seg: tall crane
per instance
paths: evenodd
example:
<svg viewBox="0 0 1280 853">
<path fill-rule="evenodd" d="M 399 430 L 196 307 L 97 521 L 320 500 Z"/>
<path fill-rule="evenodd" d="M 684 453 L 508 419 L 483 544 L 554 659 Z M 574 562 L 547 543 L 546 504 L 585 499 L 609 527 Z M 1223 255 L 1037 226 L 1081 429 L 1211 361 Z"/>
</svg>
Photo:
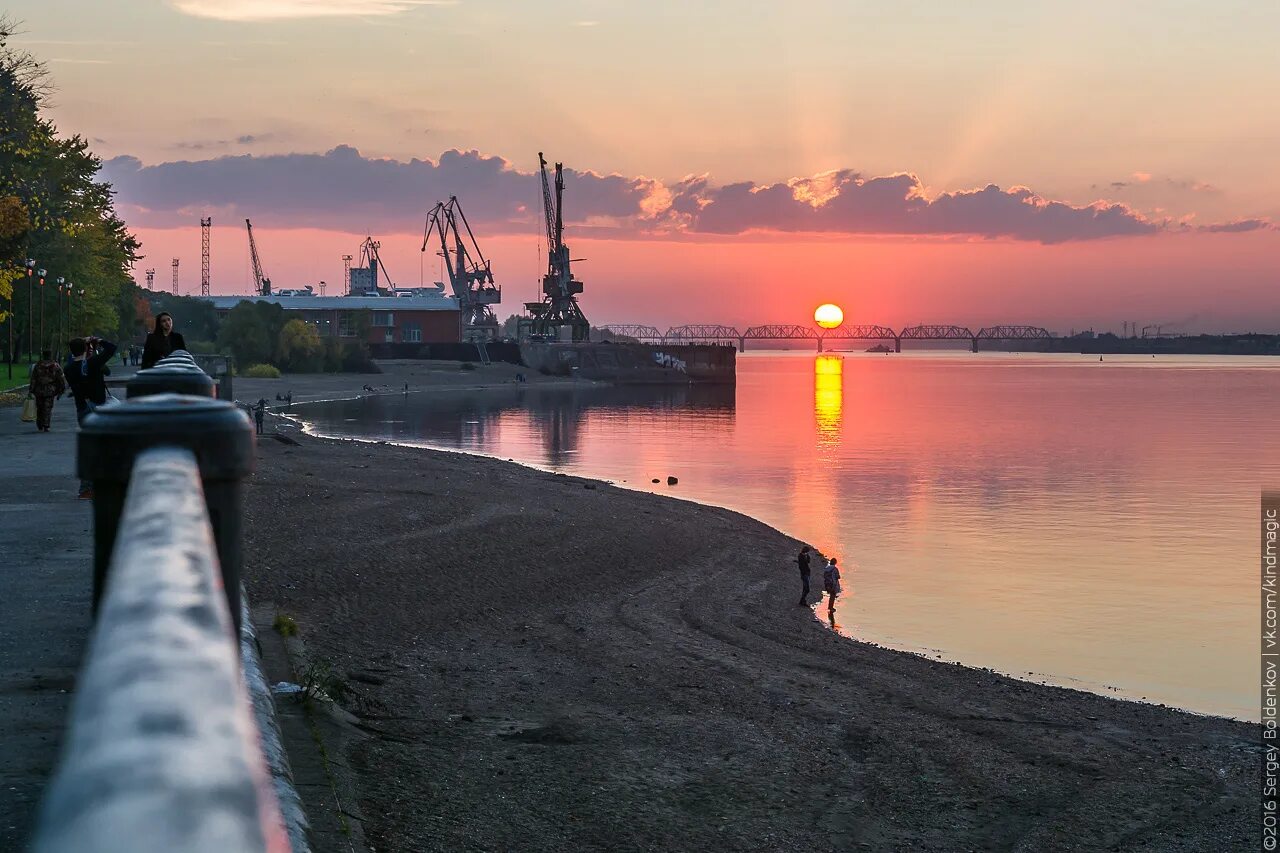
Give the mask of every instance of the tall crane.
<svg viewBox="0 0 1280 853">
<path fill-rule="evenodd" d="M 380 257 L 379 251 L 380 247 L 380 241 L 374 240 L 371 236 L 367 236 L 365 241 L 360 245 L 359 266 L 368 270 L 368 286 L 378 290 L 379 270 L 386 280 L 388 288 L 393 296 L 395 295 L 395 286 Z"/>
<path fill-rule="evenodd" d="M 422 251 L 426 252 L 433 233 L 438 237 L 440 250 L 453 293 L 459 304 L 465 338 L 487 340 L 498 337 L 498 321 L 491 306 L 501 301 L 501 289 L 496 285 L 490 263 L 482 254 L 456 195 L 451 197 L 448 202 L 437 202 L 426 221 Z M 462 235 L 463 229 L 468 237 L 465 241 Z"/>
<path fill-rule="evenodd" d="M 564 184 L 562 163 L 555 163 L 554 196 L 548 179 L 547 164 L 543 154 L 539 152 L 540 167 L 544 206 L 544 216 L 548 242 L 548 269 L 543 278 L 542 301 L 525 303 L 525 307 L 531 316 L 531 331 L 535 336 L 555 338 L 562 326 L 570 326 L 573 341 L 587 341 L 590 336 L 590 326 L 577 301 L 577 294 L 583 293 L 583 283 L 572 276 L 569 249 L 564 243 L 563 198 Z"/>
<path fill-rule="evenodd" d="M 271 296 L 271 279 L 265 276 L 253 235 L 251 222 L 246 217 L 246 222 L 256 294 L 262 296 Z"/>
</svg>

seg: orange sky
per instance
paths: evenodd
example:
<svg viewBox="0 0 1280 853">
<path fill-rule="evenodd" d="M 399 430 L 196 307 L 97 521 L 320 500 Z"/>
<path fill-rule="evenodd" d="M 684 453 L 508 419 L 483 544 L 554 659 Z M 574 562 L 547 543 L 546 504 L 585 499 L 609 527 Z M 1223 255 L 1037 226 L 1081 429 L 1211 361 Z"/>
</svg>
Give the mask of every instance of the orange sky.
<svg viewBox="0 0 1280 853">
<path fill-rule="evenodd" d="M 1011 323 L 1041 324 L 1059 333 L 1090 327 L 1120 331 L 1122 321 L 1158 324 L 1185 331 L 1280 331 L 1280 308 L 1272 297 L 1280 252 L 1280 234 L 1271 231 L 1247 234 L 1171 234 L 1059 244 L 976 240 L 828 238 L 725 239 L 690 242 L 647 240 L 573 240 L 573 257 L 587 259 L 575 268 L 586 285 L 582 304 L 593 323 L 634 322 L 663 326 L 692 322 L 808 322 L 815 305 L 828 300 L 844 306 L 847 322 L 898 325 L 940 321 L 975 326 Z M 342 280 L 342 253 L 355 253 L 362 236 L 310 229 L 280 230 L 254 228 L 265 266 L 279 288 Z M 532 299 L 540 266 L 536 237 L 494 237 L 482 241 L 505 292 L 500 317 L 517 311 L 521 302 Z M 157 285 L 170 286 L 169 257 L 179 255 L 181 292 L 198 290 L 199 228 L 140 230 L 148 257 L 139 268 L 157 268 Z M 244 228 L 214 228 L 212 240 L 212 290 L 221 293 L 248 293 L 250 276 Z M 383 235 L 383 257 L 399 285 L 419 284 L 420 235 Z M 425 283 L 439 279 L 438 259 L 428 252 L 421 270 Z"/>
</svg>

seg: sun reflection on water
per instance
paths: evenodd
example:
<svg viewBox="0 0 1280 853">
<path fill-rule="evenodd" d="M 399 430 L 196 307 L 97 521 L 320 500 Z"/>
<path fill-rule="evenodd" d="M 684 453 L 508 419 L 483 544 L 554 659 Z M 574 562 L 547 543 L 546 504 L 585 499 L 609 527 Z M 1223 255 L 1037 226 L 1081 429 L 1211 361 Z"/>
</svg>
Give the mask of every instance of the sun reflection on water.
<svg viewBox="0 0 1280 853">
<path fill-rule="evenodd" d="M 814 362 L 814 412 L 819 444 L 823 446 L 830 446 L 838 444 L 842 421 L 843 395 L 843 357 L 836 355 L 818 355 Z"/>
</svg>

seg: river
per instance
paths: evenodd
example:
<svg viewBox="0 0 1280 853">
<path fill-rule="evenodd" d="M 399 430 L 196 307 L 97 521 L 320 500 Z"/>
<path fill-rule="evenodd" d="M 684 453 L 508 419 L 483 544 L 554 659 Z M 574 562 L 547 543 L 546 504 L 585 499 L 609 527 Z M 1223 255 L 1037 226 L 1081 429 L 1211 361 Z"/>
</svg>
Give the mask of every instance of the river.
<svg viewBox="0 0 1280 853">
<path fill-rule="evenodd" d="M 1076 356 L 934 351 L 896 354 L 749 353 L 739 357 L 737 387 L 538 389 L 428 392 L 293 406 L 312 432 L 479 453 L 743 511 L 840 558 L 845 588 L 833 625 L 848 636 L 1038 681 L 1246 719 L 1258 720 L 1258 499 L 1262 486 L 1280 487 L 1280 451 L 1273 441 L 1280 418 L 1280 359 L 1219 357 Z M 779 554 L 779 572 L 795 572 L 791 554 Z"/>
</svg>

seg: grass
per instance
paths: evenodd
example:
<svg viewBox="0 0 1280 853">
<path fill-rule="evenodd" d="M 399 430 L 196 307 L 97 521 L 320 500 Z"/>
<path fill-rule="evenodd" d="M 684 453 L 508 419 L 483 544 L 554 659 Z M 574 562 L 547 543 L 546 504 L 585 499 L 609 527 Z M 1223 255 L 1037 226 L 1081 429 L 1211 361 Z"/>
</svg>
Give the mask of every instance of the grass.
<svg viewBox="0 0 1280 853">
<path fill-rule="evenodd" d="M 291 617 L 278 612 L 273 622 L 273 628 L 280 634 L 285 637 L 292 637 L 298 635 L 298 626 L 296 621 Z"/>
<path fill-rule="evenodd" d="M 277 379 L 281 378 L 281 371 L 273 365 L 265 364 L 256 364 L 249 367 L 244 371 L 243 376 L 247 378 L 273 379 Z"/>
</svg>

